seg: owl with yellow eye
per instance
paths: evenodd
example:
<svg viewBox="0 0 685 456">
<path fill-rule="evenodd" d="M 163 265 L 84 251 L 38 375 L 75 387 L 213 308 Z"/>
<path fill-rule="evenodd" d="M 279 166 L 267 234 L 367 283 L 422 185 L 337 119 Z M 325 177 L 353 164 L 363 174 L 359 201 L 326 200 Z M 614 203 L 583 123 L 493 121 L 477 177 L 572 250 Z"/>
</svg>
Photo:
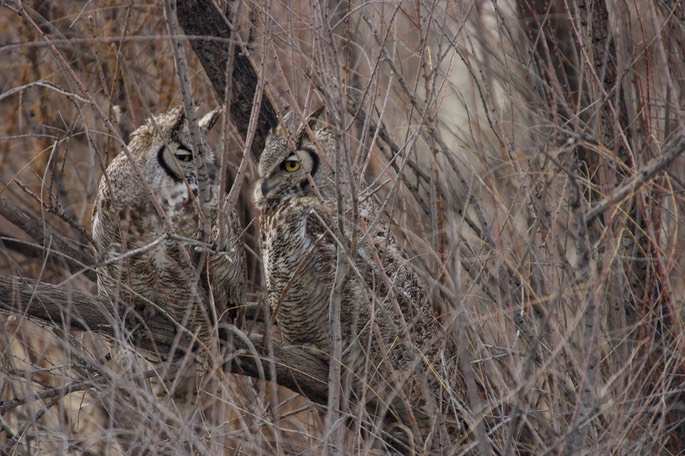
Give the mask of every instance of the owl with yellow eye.
<svg viewBox="0 0 685 456">
<path fill-rule="evenodd" d="M 265 273 L 267 298 L 284 342 L 300 346 L 328 361 L 331 351 L 332 302 L 339 298 L 343 372 L 352 384 L 351 396 L 371 398 L 382 404 L 390 404 L 391 411 L 375 410 L 385 419 L 392 415 L 416 431 L 413 438 L 416 444 L 437 434 L 437 419 L 446 405 L 441 387 L 444 382 L 433 374 L 430 358 L 435 356 L 445 333 L 436 319 L 422 281 L 390 233 L 388 224 L 375 221 L 379 206 L 371 199 L 358 200 L 358 216 L 352 215 L 351 192 L 341 177 L 336 185 L 335 157 L 339 152 L 334 131 L 311 120 L 309 134 L 304 126 L 292 138 L 279 129 L 268 137 L 258 165 L 259 178 L 254 189 L 254 198 L 260 213 L 260 242 Z M 338 271 L 339 255 L 344 255 L 346 272 Z M 407 409 L 401 397 L 408 397 L 412 410 Z M 342 214 L 338 209 L 338 192 L 343 202 Z M 444 443 L 435 438 L 434 450 Z M 395 444 L 401 447 L 408 444 L 404 441 Z"/>
</svg>

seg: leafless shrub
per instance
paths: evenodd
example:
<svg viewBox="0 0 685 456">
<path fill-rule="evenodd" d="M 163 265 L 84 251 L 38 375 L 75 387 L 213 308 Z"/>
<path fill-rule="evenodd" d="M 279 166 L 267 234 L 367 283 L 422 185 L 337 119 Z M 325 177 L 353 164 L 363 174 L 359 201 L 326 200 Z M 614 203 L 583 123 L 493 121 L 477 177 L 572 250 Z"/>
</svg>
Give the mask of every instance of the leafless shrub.
<svg viewBox="0 0 685 456">
<path fill-rule="evenodd" d="M 288 108 L 299 121 L 321 104 L 341 139 L 344 165 L 357 170 L 350 188 L 359 196 L 371 189 L 382 198 L 385 216 L 431 293 L 437 313 L 451 334 L 443 359 L 456 355 L 459 375 L 449 387 L 470 437 L 453 445 L 452 453 L 677 454 L 685 449 L 683 260 L 680 252 L 683 173 L 685 10 L 676 1 L 623 4 L 521 0 L 508 3 L 476 0 L 472 2 L 217 2 L 222 10 L 232 11 L 237 40 L 213 39 L 216 46 L 237 46 L 252 62 L 277 114 Z M 58 284 L 66 293 L 95 293 L 88 223 L 97 181 L 130 132 L 149 115 L 183 103 L 164 10 L 155 2 L 48 2 L 37 5 L 2 1 L 0 111 L 4 120 L 0 143 L 0 266 L 3 274 Z M 71 328 L 41 315 L 17 313 L 18 294 L 2 295 L 3 313 L 0 438 L 6 452 L 153 453 L 254 454 L 383 452 L 369 436 L 380 434 L 380 422 L 359 433 L 343 419 L 333 429 L 325 411 L 297 394 L 325 403 L 306 382 L 289 390 L 226 372 L 219 361 L 214 372 L 223 388 L 212 393 L 193 420 L 158 399 L 144 386 L 152 372 L 133 356 L 129 366 L 106 359 L 113 344 L 131 348 L 125 341 Z M 227 123 L 214 140 L 240 187 L 248 243 L 256 250 L 249 194 L 254 172 L 244 134 L 257 138 L 261 127 Z M 190 90 L 205 109 L 227 98 L 186 45 Z M 253 252 L 250 303 L 261 302 L 259 255 Z M 81 300 L 66 300 L 62 307 L 76 322 Z M 279 351 L 277 331 L 255 350 Z M 266 378 L 277 368 L 263 357 Z M 33 315 L 41 324 L 21 319 Z"/>
</svg>

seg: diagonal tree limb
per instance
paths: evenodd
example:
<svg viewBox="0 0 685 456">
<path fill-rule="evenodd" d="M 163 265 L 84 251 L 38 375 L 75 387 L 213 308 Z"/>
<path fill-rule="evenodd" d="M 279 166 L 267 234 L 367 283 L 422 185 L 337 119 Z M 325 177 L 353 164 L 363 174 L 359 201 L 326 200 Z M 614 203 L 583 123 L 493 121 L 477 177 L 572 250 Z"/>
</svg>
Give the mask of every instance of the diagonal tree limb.
<svg viewBox="0 0 685 456">
<path fill-rule="evenodd" d="M 68 239 L 50 229 L 46 228 L 45 224 L 33 215 L 26 212 L 5 198 L 0 197 L 0 215 L 25 233 L 37 243 L 44 246 L 49 243 L 54 247 L 53 251 L 59 254 L 67 263 L 72 271 L 84 271 L 84 273 L 90 280 L 95 280 L 95 272 L 91 267 L 95 262 L 90 253 L 84 250 L 79 250 L 72 247 Z"/>
<path fill-rule="evenodd" d="M 258 77 L 243 45 L 237 43 L 233 46 L 229 46 L 230 40 L 235 39 L 232 34 L 232 26 L 217 5 L 212 0 L 177 0 L 178 20 L 186 35 L 191 38 L 190 43 L 215 90 L 219 102 L 223 103 L 226 98 L 228 57 L 230 47 L 234 48 L 232 75 L 228 99 L 230 100 L 229 115 L 237 130 L 245 137 L 248 131 L 255 93 L 258 87 Z M 258 158 L 262 151 L 269 131 L 276 126 L 278 121 L 274 107 L 265 93 L 261 100 L 255 135 L 251 147 L 253 157 Z M 212 39 L 201 39 L 208 36 Z"/>
</svg>

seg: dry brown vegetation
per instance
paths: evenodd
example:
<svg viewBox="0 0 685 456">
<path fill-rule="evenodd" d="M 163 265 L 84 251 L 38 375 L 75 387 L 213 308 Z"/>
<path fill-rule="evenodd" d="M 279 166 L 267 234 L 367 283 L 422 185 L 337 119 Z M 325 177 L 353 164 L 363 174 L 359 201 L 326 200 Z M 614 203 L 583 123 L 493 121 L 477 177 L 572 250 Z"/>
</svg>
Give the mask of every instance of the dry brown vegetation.
<svg viewBox="0 0 685 456">
<path fill-rule="evenodd" d="M 685 282 L 681 216 L 684 206 L 685 7 L 677 2 L 508 1 L 278 1 L 215 2 L 223 10 L 232 12 L 240 39 L 275 112 L 290 108 L 298 119 L 322 104 L 366 182 L 380 182 L 386 212 L 428 288 L 457 353 L 463 384 L 452 390 L 473 438 L 451 454 L 685 454 Z M 0 401 L 0 452 L 10 454 L 284 454 L 371 454 L 381 451 L 368 434 L 359 435 L 342 420 L 330 426 L 324 408 L 326 388 L 308 378 L 319 375 L 316 364 L 296 364 L 295 381 L 279 369 L 279 384 L 216 370 L 221 386 L 189 417 L 145 388 L 146 365 L 131 354 L 128 365 L 106 360 L 112 346 L 132 350 L 104 302 L 95 300 L 94 267 L 96 255 L 89 238 L 90 212 L 100 175 L 145 117 L 183 103 L 179 73 L 188 77 L 193 98 L 204 112 L 218 103 L 213 84 L 188 42 L 183 40 L 188 68 L 178 63 L 162 1 L 30 2 L 0 0 L 0 304 Z M 236 178 L 251 253 L 249 302 L 262 302 L 260 263 L 249 196 L 255 169 L 250 147 L 264 132 L 229 117 L 211 140 Z M 262 353 L 263 365 L 255 363 L 249 343 L 242 342 L 243 370 L 252 377 L 271 376 L 278 366 Z M 214 39 L 212 47 L 236 46 L 236 41 Z M 269 349 L 284 359 L 277 340 Z"/>
</svg>

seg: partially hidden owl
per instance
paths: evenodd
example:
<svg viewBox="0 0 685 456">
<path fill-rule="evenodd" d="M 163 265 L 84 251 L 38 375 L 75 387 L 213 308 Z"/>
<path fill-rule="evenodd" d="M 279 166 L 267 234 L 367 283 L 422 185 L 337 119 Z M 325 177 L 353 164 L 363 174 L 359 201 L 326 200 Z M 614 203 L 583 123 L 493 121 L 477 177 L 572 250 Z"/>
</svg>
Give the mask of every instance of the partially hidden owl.
<svg viewBox="0 0 685 456">
<path fill-rule="evenodd" d="M 226 196 L 220 191 L 219 170 L 214 153 L 207 143 L 207 134 L 221 114 L 220 108 L 209 113 L 199 121 L 199 141 L 206 166 L 199 168 L 183 108 L 179 107 L 148 120 L 134 132 L 128 148 L 141 176 L 123 151 L 112 160 L 100 182 L 92 218 L 92 233 L 100 260 L 97 275 L 98 294 L 119 300 L 125 309 L 136 311 L 144 319 L 161 311 L 198 336 L 201 343 L 207 343 L 211 332 L 217 323 L 230 321 L 245 304 L 246 268 L 240 225 L 235 209 L 228 206 Z M 157 199 L 166 221 L 153 203 L 153 197 Z"/>
<path fill-rule="evenodd" d="M 342 340 L 342 362 L 353 386 L 352 393 L 358 400 L 362 396 L 390 406 L 390 411 L 377 410 L 388 421 L 393 414 L 405 426 L 419 431 L 413 438 L 415 447 L 445 427 L 440 418 L 449 406 L 443 386 L 446 380 L 435 373 L 434 362 L 444 341 L 444 330 L 436 318 L 422 282 L 391 233 L 388 224 L 377 218 L 379 205 L 370 198 L 358 200 L 358 216 L 353 216 L 351 192 L 341 171 L 336 183 L 336 141 L 334 130 L 310 120 L 312 138 L 303 126 L 292 138 L 280 127 L 268 137 L 258 165 L 259 178 L 254 188 L 254 197 L 260 216 L 260 242 L 264 268 L 268 301 L 283 339 L 288 343 L 302 346 L 326 359 L 331 351 L 330 312 L 332 300 L 339 299 Z M 446 443 L 435 437 L 429 447 L 436 448 Z M 338 195 L 348 209 L 338 210 Z M 407 411 L 403 397 L 408 399 L 413 412 Z M 338 255 L 343 255 L 344 261 L 338 262 Z M 341 275 L 340 267 L 348 271 Z"/>
</svg>

